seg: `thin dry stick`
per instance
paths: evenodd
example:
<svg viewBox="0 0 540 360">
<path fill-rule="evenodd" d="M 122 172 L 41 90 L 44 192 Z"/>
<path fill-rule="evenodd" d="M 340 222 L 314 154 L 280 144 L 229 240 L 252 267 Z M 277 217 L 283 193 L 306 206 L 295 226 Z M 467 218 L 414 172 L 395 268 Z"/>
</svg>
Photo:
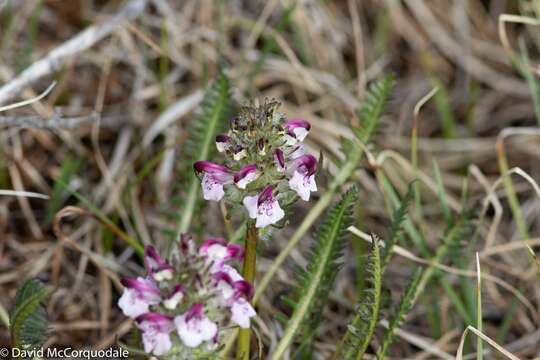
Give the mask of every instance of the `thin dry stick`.
<svg viewBox="0 0 540 360">
<path fill-rule="evenodd" d="M 128 4 L 123 7 L 116 15 L 106 22 L 92 26 L 81 32 L 50 52 L 46 57 L 34 63 L 12 80 L 0 88 L 0 104 L 7 102 L 21 92 L 24 88 L 42 77 L 53 73 L 60 69 L 60 68 L 68 58 L 89 48 L 108 35 L 126 22 L 134 19 L 142 13 L 146 6 L 148 0 L 131 0 Z"/>
</svg>

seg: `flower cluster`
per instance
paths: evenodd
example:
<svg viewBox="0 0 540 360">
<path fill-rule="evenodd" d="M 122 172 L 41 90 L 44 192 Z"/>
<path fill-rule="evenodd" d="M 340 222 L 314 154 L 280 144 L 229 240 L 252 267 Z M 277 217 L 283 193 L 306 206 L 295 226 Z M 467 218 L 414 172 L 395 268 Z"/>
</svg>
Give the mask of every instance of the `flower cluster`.
<svg viewBox="0 0 540 360">
<path fill-rule="evenodd" d="M 177 257 L 170 263 L 166 262 L 152 246 L 145 249 L 145 264 L 147 272 L 145 277 L 125 278 L 121 281 L 125 288 L 118 304 L 126 316 L 133 318 L 141 331 L 145 352 L 158 356 L 165 355 L 172 358 L 190 359 L 205 354 L 211 354 L 217 347 L 224 332 L 234 326 L 249 328 L 251 318 L 257 314 L 249 302 L 254 289 L 229 263 L 243 258 L 244 252 L 243 247 L 235 244 L 227 244 L 222 238 L 209 238 L 197 249 L 193 241 L 187 236 L 182 236 Z"/>
<path fill-rule="evenodd" d="M 311 126 L 307 121 L 299 119 L 285 119 L 283 115 L 277 112 L 278 103 L 274 100 L 257 107 L 244 107 L 237 116 L 231 120 L 229 133 L 216 136 L 216 148 L 226 156 L 226 164 L 222 165 L 207 161 L 199 161 L 194 164 L 195 171 L 201 178 L 203 196 L 205 200 L 218 201 L 224 197 L 232 203 L 243 204 L 250 218 L 256 220 L 256 227 L 260 228 L 276 223 L 282 219 L 285 214 L 280 203 L 287 206 L 295 200 L 296 195 L 305 201 L 309 200 L 311 192 L 317 191 L 315 180 L 317 168 L 317 159 L 312 155 L 306 154 L 302 142 L 310 131 Z"/>
</svg>

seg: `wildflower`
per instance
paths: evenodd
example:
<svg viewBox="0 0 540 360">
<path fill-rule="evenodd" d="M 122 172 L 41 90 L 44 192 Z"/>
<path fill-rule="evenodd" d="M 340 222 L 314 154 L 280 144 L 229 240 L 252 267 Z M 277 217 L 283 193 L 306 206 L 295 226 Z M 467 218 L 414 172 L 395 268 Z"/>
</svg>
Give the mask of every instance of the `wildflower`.
<svg viewBox="0 0 540 360">
<path fill-rule="evenodd" d="M 230 147 L 231 137 L 227 135 L 223 134 L 220 134 L 216 136 L 216 146 L 217 150 L 221 153 L 227 151 Z"/>
<path fill-rule="evenodd" d="M 210 238 L 203 243 L 199 249 L 199 254 L 205 257 L 208 262 L 212 262 L 216 265 L 219 266 L 228 260 L 233 259 L 242 259 L 244 251 L 243 247 L 239 245 L 235 244 L 227 244 L 223 238 Z"/>
<path fill-rule="evenodd" d="M 293 175 L 289 181 L 289 186 L 292 190 L 296 191 L 302 200 L 308 201 L 310 197 L 310 192 L 318 191 L 315 181 L 315 175 L 317 167 L 317 161 L 315 157 L 311 155 L 302 155 L 297 158 L 292 160 L 289 167 Z"/>
<path fill-rule="evenodd" d="M 286 129 L 289 136 L 298 141 L 303 141 L 308 134 L 311 128 L 310 123 L 304 120 L 300 119 L 291 119 L 286 121 L 284 125 L 285 129 Z"/>
<path fill-rule="evenodd" d="M 149 311 L 149 306 L 157 304 L 160 302 L 160 293 L 159 289 L 153 281 L 145 278 L 138 277 L 137 279 L 125 278 L 127 279 L 122 279 L 122 283 L 125 287 L 124 292 L 118 303 L 124 314 L 129 317 L 134 318 Z"/>
<path fill-rule="evenodd" d="M 160 356 L 166 354 L 171 349 L 172 345 L 171 339 L 169 333 L 174 330 L 174 326 L 170 317 L 159 313 L 152 312 L 148 312 L 137 317 L 136 321 L 138 328 L 142 330 L 142 338 L 145 352 L 155 354 L 153 355 Z"/>
<path fill-rule="evenodd" d="M 204 341 L 208 341 L 212 339 L 216 336 L 218 329 L 216 323 L 212 322 L 204 313 L 204 308 L 202 304 L 198 303 L 192 306 L 185 314 L 178 316 L 173 320 L 178 334 L 182 341 L 185 345 L 192 348 L 197 347 Z"/>
<path fill-rule="evenodd" d="M 223 198 L 224 194 L 223 186 L 232 183 L 233 179 L 233 176 L 231 172 L 227 167 L 207 161 L 197 161 L 194 165 L 195 170 L 198 172 L 203 172 L 202 184 L 203 196 L 205 200 L 219 201 Z"/>
<path fill-rule="evenodd" d="M 257 168 L 257 165 L 253 164 L 245 166 L 239 171 L 234 175 L 234 181 L 237 187 L 241 189 L 245 189 L 248 184 L 257 179 L 261 175 Z"/>
<path fill-rule="evenodd" d="M 284 217 L 285 213 L 273 195 L 273 187 L 270 185 L 265 188 L 259 195 L 253 196 L 246 196 L 243 201 L 243 203 L 247 210 L 250 218 L 256 219 L 256 227 L 259 228 L 267 226 L 276 223 Z"/>
<path fill-rule="evenodd" d="M 233 322 L 242 328 L 250 328 L 250 318 L 256 316 L 256 313 L 254 309 L 246 299 L 242 298 L 237 298 L 233 303 L 231 307 L 232 316 L 231 319 Z"/>
<path fill-rule="evenodd" d="M 171 280 L 173 276 L 173 270 L 172 266 L 159 256 L 159 255 L 153 246 L 148 246 L 145 250 L 145 254 L 144 259 L 146 268 L 149 276 L 152 276 L 156 281 Z"/>
<path fill-rule="evenodd" d="M 249 328 L 250 324 L 250 318 L 255 316 L 256 312 L 251 305 L 246 299 L 250 299 L 253 294 L 253 287 L 247 282 L 242 279 L 235 280 L 225 272 L 221 271 L 214 274 L 215 279 L 222 298 L 222 302 L 227 306 L 230 307 L 231 313 L 231 321 L 243 328 Z"/>
<path fill-rule="evenodd" d="M 163 299 L 163 304 L 167 309 L 171 310 L 175 309 L 180 302 L 181 302 L 184 297 L 184 293 L 185 291 L 181 284 L 180 286 L 179 284 L 174 287 L 172 291 L 169 295 L 164 301 Z"/>
</svg>

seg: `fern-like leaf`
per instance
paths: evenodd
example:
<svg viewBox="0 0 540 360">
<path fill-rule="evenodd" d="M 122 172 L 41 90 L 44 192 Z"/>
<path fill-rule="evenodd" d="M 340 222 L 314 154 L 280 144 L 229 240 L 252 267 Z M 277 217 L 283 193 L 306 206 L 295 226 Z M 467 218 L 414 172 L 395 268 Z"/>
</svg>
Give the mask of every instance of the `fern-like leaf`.
<svg viewBox="0 0 540 360">
<path fill-rule="evenodd" d="M 359 140 L 365 143 L 370 139 L 379 123 L 379 119 L 384 109 L 386 103 L 391 94 L 394 83 L 394 79 L 392 75 L 388 74 L 382 78 L 374 82 L 370 87 L 363 102 L 362 106 L 358 113 L 362 127 L 353 129 Z"/>
<path fill-rule="evenodd" d="M 52 293 L 52 288 L 44 285 L 38 279 L 32 279 L 27 281 L 21 286 L 17 292 L 15 300 L 15 304 L 10 314 L 10 328 L 12 347 L 28 350 L 39 348 L 42 346 L 45 340 L 45 334 L 47 323 L 45 310 L 42 304 Z"/>
<path fill-rule="evenodd" d="M 356 309 L 354 317 L 348 326 L 347 330 L 340 343 L 332 359 L 339 360 L 361 359 L 367 348 L 373 335 L 379 314 L 380 304 L 382 278 L 381 265 L 381 260 L 377 238 L 372 235 L 372 243 L 366 269 L 367 277 L 366 279 L 370 286 L 365 289 L 363 299 Z"/>
<path fill-rule="evenodd" d="M 394 211 L 390 228 L 388 239 L 385 243 L 385 248 L 382 256 L 381 265 L 381 272 L 383 273 L 391 258 L 392 252 L 394 245 L 398 242 L 402 235 L 403 229 L 403 224 L 407 218 L 407 214 L 409 206 L 413 199 L 413 195 L 414 195 L 412 183 L 408 187 L 407 191 L 396 210 Z"/>
<path fill-rule="evenodd" d="M 306 332 L 312 333 L 320 321 L 322 312 L 341 266 L 346 230 L 352 223 L 352 209 L 357 197 L 358 190 L 354 187 L 343 195 L 342 199 L 328 212 L 323 223 L 319 228 L 315 237 L 315 244 L 312 251 L 307 269 L 299 273 L 298 280 L 300 285 L 297 292 L 298 298 L 293 314 L 281 339 L 270 359 L 275 360 L 281 359 L 284 353 L 299 333 Z"/>
<path fill-rule="evenodd" d="M 232 102 L 230 92 L 230 81 L 221 69 L 214 83 L 207 91 L 203 100 L 201 108 L 201 114 L 193 121 L 189 130 L 189 137 L 185 144 L 186 153 L 190 166 L 196 161 L 203 160 L 208 160 L 215 151 L 215 136 L 226 128 L 228 118 L 230 114 L 232 106 Z M 186 196 L 183 200 L 184 205 L 181 211 L 181 216 L 177 230 L 177 234 L 183 233 L 189 230 L 199 197 L 200 184 L 191 167 L 187 171 L 187 187 L 188 191 Z"/>
<path fill-rule="evenodd" d="M 402 297 L 398 305 L 396 310 L 389 321 L 388 328 L 384 336 L 377 354 L 377 358 L 381 360 L 383 359 L 389 347 L 393 341 L 396 329 L 400 327 L 405 317 L 413 307 L 418 286 L 420 282 L 423 271 L 421 267 L 418 267 L 415 272 Z"/>
</svg>

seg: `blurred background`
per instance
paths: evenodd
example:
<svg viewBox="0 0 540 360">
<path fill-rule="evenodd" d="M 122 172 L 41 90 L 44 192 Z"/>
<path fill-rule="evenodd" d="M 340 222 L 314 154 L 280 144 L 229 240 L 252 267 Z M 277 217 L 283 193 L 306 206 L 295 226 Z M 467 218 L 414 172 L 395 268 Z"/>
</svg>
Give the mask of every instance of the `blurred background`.
<svg viewBox="0 0 540 360">
<path fill-rule="evenodd" d="M 0 2 L 0 106 L 34 97 L 56 80 L 56 85 L 42 101 L 0 114 L 0 189 L 46 193 L 51 199 L 0 196 L 0 306 L 9 310 L 21 280 L 35 276 L 57 287 L 46 309 L 51 323 L 47 345 L 108 347 L 127 335 L 133 325 L 115 307 L 120 292 L 119 277 L 143 271 L 135 252 L 108 228 L 83 213 L 63 221 L 61 231 L 73 242 L 69 247 L 53 233 L 54 215 L 66 205 L 77 205 L 100 213 L 132 237 L 165 249 L 182 205 L 183 180 L 191 169 L 182 156 L 188 128 L 196 113 L 206 89 L 222 67 L 231 81 L 235 102 L 243 105 L 253 99 L 278 98 L 287 117 L 308 119 L 313 125 L 308 145 L 313 154 L 323 153 L 325 160 L 318 197 L 335 171 L 334 161 L 342 158 L 338 139 L 351 136 L 349 125 L 362 124 L 357 112 L 371 82 L 386 73 L 394 74 L 396 86 L 370 150 L 374 157 L 385 151 L 381 166 L 397 193 L 403 195 L 414 176 L 425 179 L 421 186 L 424 216 L 422 227 L 427 244 L 434 250 L 446 226 L 437 195 L 437 181 L 444 185 L 450 209 L 458 212 L 464 179 L 468 178 L 468 203 L 481 205 L 491 195 L 490 204 L 474 245 L 463 239 L 463 248 L 469 255 L 480 252 L 483 271 L 501 279 L 520 291 L 527 302 L 520 301 L 510 292 L 489 282 L 484 290 L 484 332 L 524 360 L 540 356 L 540 285 L 520 238 L 530 237 L 533 245 L 538 243 L 540 202 L 533 183 L 540 178 L 540 94 L 536 66 L 540 41 L 540 2 L 519 0 L 385 0 L 341 1 L 132 0 L 120 1 L 76 0 L 4 0 Z M 411 312 L 389 353 L 393 358 L 436 359 L 453 357 L 466 324 L 466 310 L 458 309 L 462 277 L 440 271 Z M 351 248 L 316 343 L 316 358 L 326 359 L 344 330 L 357 299 L 358 249 Z M 275 314 L 291 311 L 279 298 L 290 291 L 292 268 L 306 265 L 306 254 L 312 239 L 307 235 L 275 276 L 259 305 L 257 327 L 266 349 L 275 345 L 283 328 Z M 361 191 L 358 228 L 384 236 L 389 223 L 386 196 L 374 174 L 374 163 L 365 159 L 355 176 Z M 262 245 L 258 273 L 263 274 L 311 205 L 299 202 L 289 227 L 275 231 L 272 240 Z M 385 281 L 386 308 L 391 308 L 409 279 L 415 261 L 395 255 Z M 210 205 L 198 214 L 194 230 L 199 236 L 225 234 L 218 206 Z M 529 178 L 514 174 L 512 183 L 521 218 L 517 220 L 499 180 L 504 168 L 519 167 Z M 414 171 L 411 156 L 411 134 L 416 123 L 419 171 Z M 414 106 L 434 88 L 439 89 L 414 120 Z M 8 330 L 0 326 L 0 346 L 9 344 Z M 501 14 L 521 15 L 501 24 Z M 411 245 L 407 250 L 419 256 L 423 254 Z M 41 66 L 25 70 L 42 59 Z M 476 269 L 473 260 L 466 268 Z M 69 40 L 90 29 L 84 36 Z"/>
</svg>

